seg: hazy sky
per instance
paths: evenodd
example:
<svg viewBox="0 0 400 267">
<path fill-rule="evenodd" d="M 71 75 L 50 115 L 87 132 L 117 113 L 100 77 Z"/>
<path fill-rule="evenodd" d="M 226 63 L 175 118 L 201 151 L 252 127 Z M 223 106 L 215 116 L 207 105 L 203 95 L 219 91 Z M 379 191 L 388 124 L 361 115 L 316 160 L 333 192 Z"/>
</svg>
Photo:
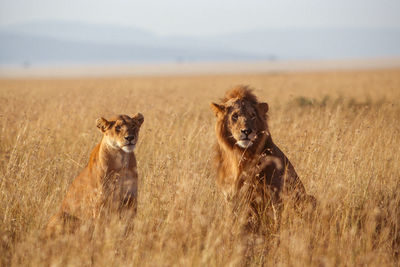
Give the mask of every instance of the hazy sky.
<svg viewBox="0 0 400 267">
<path fill-rule="evenodd" d="M 15 23 L 33 20 L 67 20 L 137 27 L 165 35 L 177 34 L 202 35 L 242 31 L 256 29 L 298 27 L 316 28 L 329 27 L 356 27 L 379 28 L 383 27 L 400 28 L 400 0 L 239 0 L 144 0 L 140 1 L 130 0 L 0 0 L 0 25 Z"/>
</svg>

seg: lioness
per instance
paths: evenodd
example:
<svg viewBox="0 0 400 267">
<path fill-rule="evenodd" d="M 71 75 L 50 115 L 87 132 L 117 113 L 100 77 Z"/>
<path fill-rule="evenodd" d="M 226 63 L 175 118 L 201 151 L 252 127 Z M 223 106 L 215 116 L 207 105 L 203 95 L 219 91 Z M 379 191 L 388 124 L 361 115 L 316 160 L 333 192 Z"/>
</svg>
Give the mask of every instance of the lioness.
<svg viewBox="0 0 400 267">
<path fill-rule="evenodd" d="M 252 209 L 258 215 L 269 208 L 275 211 L 281 207 L 282 199 L 289 196 L 295 205 L 301 202 L 308 202 L 315 203 L 314 197 L 307 195 L 305 189 L 292 165 L 286 156 L 273 142 L 268 128 L 267 119 L 268 104 L 258 102 L 257 98 L 247 86 L 238 86 L 227 92 L 219 104 L 211 102 L 211 106 L 217 118 L 215 130 L 217 138 L 216 153 L 215 161 L 218 173 L 217 184 L 222 190 L 227 199 L 234 199 L 243 188 L 251 189 L 251 196 L 246 195 Z"/>
<path fill-rule="evenodd" d="M 47 235 L 64 232 L 67 227 L 71 230 L 76 229 L 76 224 L 82 221 L 96 218 L 104 207 L 119 211 L 126 210 L 136 211 L 137 188 L 138 182 L 137 165 L 135 156 L 133 152 L 138 139 L 139 130 L 144 120 L 143 115 L 139 113 L 132 117 L 125 115 L 119 115 L 110 121 L 103 118 L 96 119 L 97 126 L 103 134 L 101 141 L 95 147 L 91 153 L 89 162 L 83 170 L 72 182 L 62 203 L 60 211 L 51 218 L 46 229 Z"/>
</svg>

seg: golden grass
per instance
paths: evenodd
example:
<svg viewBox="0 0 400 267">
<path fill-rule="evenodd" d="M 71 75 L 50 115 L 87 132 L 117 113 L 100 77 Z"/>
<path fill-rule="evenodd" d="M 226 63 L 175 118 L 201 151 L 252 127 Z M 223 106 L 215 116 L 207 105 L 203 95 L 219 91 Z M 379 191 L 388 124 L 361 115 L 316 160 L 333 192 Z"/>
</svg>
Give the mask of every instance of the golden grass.
<svg viewBox="0 0 400 267">
<path fill-rule="evenodd" d="M 400 70 L 383 71 L 322 73 L 167 77 L 110 78 L 104 79 L 0 80 L 0 265 L 63 266 L 232 266 L 240 265 L 309 266 L 347 266 L 351 265 L 392 266 L 400 263 Z M 238 233 L 239 222 L 230 219 L 230 209 L 214 184 L 215 172 L 212 166 L 212 147 L 215 142 L 213 114 L 208 104 L 222 97 L 226 89 L 237 84 L 250 84 L 260 99 L 270 104 L 270 130 L 275 141 L 291 160 L 308 191 L 318 199 L 319 205 L 311 218 L 302 218 L 288 208 L 284 212 L 279 232 L 245 238 Z M 41 232 L 47 221 L 59 206 L 69 184 L 87 162 L 91 150 L 101 137 L 95 125 L 95 118 L 120 113 L 131 114 L 142 112 L 145 118 L 136 152 L 140 180 L 138 214 L 133 221 L 115 218 L 97 223 L 93 232 L 83 229 L 73 235 L 68 235 L 49 240 L 41 239 Z M 125 232 L 126 223 L 134 227 L 132 231 Z"/>
</svg>

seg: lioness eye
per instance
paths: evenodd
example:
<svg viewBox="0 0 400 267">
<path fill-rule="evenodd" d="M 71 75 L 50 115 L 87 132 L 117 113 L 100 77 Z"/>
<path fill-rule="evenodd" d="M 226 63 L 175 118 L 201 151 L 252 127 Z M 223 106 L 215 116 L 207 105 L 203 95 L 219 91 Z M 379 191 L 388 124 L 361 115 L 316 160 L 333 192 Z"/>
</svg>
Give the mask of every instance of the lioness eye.
<svg viewBox="0 0 400 267">
<path fill-rule="evenodd" d="M 120 126 L 116 126 L 115 129 L 116 131 L 120 131 L 121 127 Z"/>
</svg>

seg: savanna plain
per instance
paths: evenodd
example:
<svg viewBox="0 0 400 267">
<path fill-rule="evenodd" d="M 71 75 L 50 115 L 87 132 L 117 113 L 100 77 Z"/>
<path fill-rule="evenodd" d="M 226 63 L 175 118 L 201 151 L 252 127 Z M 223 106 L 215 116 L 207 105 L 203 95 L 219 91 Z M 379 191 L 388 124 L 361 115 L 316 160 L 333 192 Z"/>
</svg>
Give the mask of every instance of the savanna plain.
<svg viewBox="0 0 400 267">
<path fill-rule="evenodd" d="M 307 73 L 288 73 L 146 77 L 44 79 L 0 79 L 0 266 L 308 266 L 397 266 L 400 262 L 400 69 L 383 70 Z M 303 216 L 288 207 L 284 209 L 279 229 L 258 234 L 242 234 L 241 225 L 215 184 L 216 171 L 213 167 L 213 147 L 216 142 L 214 130 L 215 118 L 209 103 L 220 99 L 226 90 L 237 84 L 251 85 L 260 101 L 269 102 L 269 127 L 274 141 L 290 159 L 308 192 L 317 198 L 318 204 L 314 211 Z M 145 117 L 135 152 L 138 163 L 139 181 L 138 209 L 136 217 L 130 220 L 115 215 L 96 222 L 95 227 L 82 227 L 76 233 L 45 239 L 42 234 L 48 219 L 58 209 L 70 183 L 86 164 L 91 150 L 102 137 L 94 122 L 100 116 L 107 118 L 115 114 L 133 115 L 140 111 Z"/>
</svg>

